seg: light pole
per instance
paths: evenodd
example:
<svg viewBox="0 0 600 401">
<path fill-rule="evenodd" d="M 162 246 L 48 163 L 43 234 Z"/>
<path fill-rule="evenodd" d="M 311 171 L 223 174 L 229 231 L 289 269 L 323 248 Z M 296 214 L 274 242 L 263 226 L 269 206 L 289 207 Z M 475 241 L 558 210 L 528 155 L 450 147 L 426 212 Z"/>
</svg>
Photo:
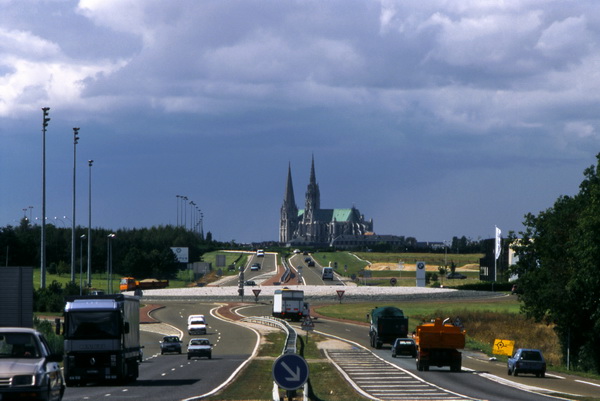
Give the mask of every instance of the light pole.
<svg viewBox="0 0 600 401">
<path fill-rule="evenodd" d="M 33 206 L 29 206 L 28 209 L 29 207 L 29 220 L 31 223 L 32 216 L 32 212 Z"/>
<path fill-rule="evenodd" d="M 86 238 L 86 234 L 82 234 L 80 237 L 80 295 L 82 295 L 83 281 L 83 242 Z"/>
<path fill-rule="evenodd" d="M 71 262 L 71 280 L 74 284 L 75 280 L 76 248 L 76 181 L 76 148 L 79 139 L 78 132 L 80 128 L 74 127 L 73 130 L 74 141 L 73 152 L 73 183 L 72 187 L 73 191 L 72 196 L 72 221 Z"/>
<path fill-rule="evenodd" d="M 109 294 L 112 294 L 112 242 L 111 240 L 116 237 L 116 234 L 112 233 L 107 236 L 107 290 Z"/>
<path fill-rule="evenodd" d="M 64 221 L 61 219 L 55 216 L 54 219 L 54 220 L 61 221 L 61 224 L 62 222 L 64 228 L 66 229 L 66 225 Z"/>
<path fill-rule="evenodd" d="M 194 217 L 194 211 L 195 203 L 194 201 L 190 201 L 189 203 L 190 207 L 190 229 L 193 233 L 194 229 L 193 225 Z"/>
<path fill-rule="evenodd" d="M 42 211 L 41 234 L 40 270 L 41 277 L 40 285 L 41 289 L 46 287 L 46 245 L 45 230 L 46 208 L 46 131 L 50 118 L 48 117 L 49 107 L 42 107 L 43 115 L 42 142 Z"/>
<path fill-rule="evenodd" d="M 92 192 L 92 170 L 93 160 L 88 160 L 89 171 L 88 188 L 88 198 L 89 202 L 88 211 L 88 228 L 87 243 L 88 247 L 87 258 L 87 283 L 88 287 L 91 287 L 91 272 L 92 268 L 91 263 L 91 256 L 92 254 L 91 249 L 92 245 L 91 226 L 91 215 L 92 207 L 91 209 L 92 201 L 92 196 L 91 198 Z"/>
<path fill-rule="evenodd" d="M 182 222 L 185 230 L 186 229 L 187 231 L 187 202 L 188 198 L 187 196 L 183 196 L 182 198 L 184 201 L 183 206 L 182 204 L 184 215 L 183 213 L 183 218 Z"/>
<path fill-rule="evenodd" d="M 176 195 L 177 201 L 177 227 L 179 227 L 180 223 L 180 198 L 182 198 L 182 196 L 180 195 Z"/>
</svg>

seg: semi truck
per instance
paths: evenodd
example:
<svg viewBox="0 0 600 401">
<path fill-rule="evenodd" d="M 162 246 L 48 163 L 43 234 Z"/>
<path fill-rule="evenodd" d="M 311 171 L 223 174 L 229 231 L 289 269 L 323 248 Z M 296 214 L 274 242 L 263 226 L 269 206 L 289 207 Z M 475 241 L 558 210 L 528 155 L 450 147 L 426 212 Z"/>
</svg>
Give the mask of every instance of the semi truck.
<svg viewBox="0 0 600 401">
<path fill-rule="evenodd" d="M 462 353 L 457 350 L 465 348 L 465 338 L 466 332 L 462 328 L 451 323 L 449 319 L 436 318 L 432 323 L 424 323 L 416 327 L 415 338 L 417 349 L 416 366 L 418 371 L 428 371 L 430 366 L 435 366 L 440 367 L 449 366 L 451 371 L 457 372 L 461 371 L 462 359 Z"/>
<path fill-rule="evenodd" d="M 290 319 L 294 321 L 298 321 L 309 315 L 309 304 L 304 301 L 304 292 L 301 290 L 292 290 L 285 287 L 282 289 L 278 289 L 274 291 L 272 315 L 275 317 L 283 319 Z"/>
<path fill-rule="evenodd" d="M 139 298 L 120 294 L 113 295 L 85 296 L 67 296 L 64 312 L 64 375 L 67 386 L 73 386 L 98 382 L 120 382 L 135 381 L 139 374 L 139 363 L 142 357 L 139 320 L 140 308 Z"/>
<path fill-rule="evenodd" d="M 132 277 L 122 277 L 120 280 L 120 291 L 130 291 L 152 289 L 160 289 L 168 287 L 169 284 L 169 280 L 161 280 L 152 278 L 141 280 L 137 280 Z"/>
<path fill-rule="evenodd" d="M 396 339 L 406 337 L 408 332 L 408 318 L 404 316 L 403 312 L 401 309 L 391 306 L 387 306 L 383 307 L 377 307 L 372 310 L 369 316 L 370 318 L 370 328 L 369 333 L 371 346 L 380 350 L 383 344 L 393 344 Z"/>
</svg>

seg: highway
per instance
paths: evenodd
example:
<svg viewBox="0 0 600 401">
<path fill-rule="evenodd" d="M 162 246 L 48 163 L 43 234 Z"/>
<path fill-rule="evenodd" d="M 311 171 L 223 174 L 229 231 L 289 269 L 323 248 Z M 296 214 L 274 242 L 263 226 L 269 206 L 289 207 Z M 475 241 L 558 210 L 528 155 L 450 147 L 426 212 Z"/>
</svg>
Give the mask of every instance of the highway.
<svg viewBox="0 0 600 401">
<path fill-rule="evenodd" d="M 600 390 L 600 385 L 599 381 L 580 382 L 580 377 L 565 375 L 555 375 L 550 372 L 546 373 L 546 378 L 538 378 L 533 375 L 523 375 L 516 377 L 507 375 L 505 363 L 490 361 L 481 354 L 467 351 L 463 351 L 463 370 L 459 373 L 450 372 L 448 368 L 438 368 L 432 367 L 430 371 L 424 372 L 417 371 L 414 359 L 407 357 L 392 358 L 389 345 L 379 350 L 369 347 L 368 327 L 325 319 L 314 320 L 315 328 L 315 333 L 325 334 L 350 341 L 362 347 L 380 359 L 381 363 L 373 367 L 370 379 L 375 383 L 381 373 L 382 366 L 392 364 L 409 373 L 438 388 L 445 390 L 449 398 L 439 399 L 452 399 L 457 395 L 466 399 L 475 399 L 501 401 L 521 400 L 525 401 L 548 400 L 549 396 L 541 394 L 539 392 L 571 394 L 590 397 L 597 397 Z M 268 305 L 262 305 L 244 309 L 244 315 L 258 315 L 267 314 L 271 311 Z M 361 367 L 361 378 L 369 372 L 365 367 Z M 299 332 L 304 334 L 299 325 L 294 324 Z"/>
<path fill-rule="evenodd" d="M 83 387 L 67 387 L 64 400 L 86 400 L 107 397 L 114 399 L 183 400 L 208 394 L 226 383 L 233 373 L 248 361 L 258 344 L 259 334 L 253 330 L 232 322 L 221 320 L 210 313 L 218 305 L 198 299 L 193 301 L 160 301 L 165 307 L 154 312 L 153 316 L 162 322 L 157 332 L 149 331 L 147 326 L 142 332 L 142 342 L 144 346 L 144 360 L 140 367 L 140 377 L 136 382 L 125 385 L 94 384 Z M 358 391 L 383 399 L 395 399 L 478 400 L 509 401 L 515 400 L 534 401 L 553 399 L 543 393 L 563 393 L 597 398 L 600 389 L 600 382 L 567 375 L 557 375 L 549 371 L 544 379 L 532 375 L 508 376 L 505 364 L 490 360 L 481 353 L 463 351 L 463 367 L 460 373 L 450 372 L 448 368 L 432 368 L 427 372 L 417 372 L 414 359 L 406 357 L 392 358 L 389 346 L 378 350 L 369 347 L 368 327 L 326 319 L 314 320 L 315 332 L 349 342 L 345 349 L 327 349 L 328 355 L 357 387 Z M 189 336 L 185 331 L 189 314 L 203 314 L 207 317 L 208 333 L 204 336 L 214 344 L 213 358 L 188 361 L 185 352 Z M 245 280 L 265 281 L 276 272 L 275 257 L 268 254 L 263 258 L 252 258 L 244 270 Z M 302 281 L 314 285 L 331 285 L 331 281 L 322 282 L 319 266 L 308 267 L 304 255 L 295 255 L 291 262 L 301 273 Z M 183 353 L 179 355 L 160 355 L 159 342 L 163 334 L 183 334 Z M 267 299 L 258 304 L 247 303 L 239 312 L 247 316 L 269 316 L 272 310 Z M 261 262 L 262 270 L 252 272 L 248 267 L 257 260 Z M 219 285 L 237 285 L 238 277 L 233 278 Z M 298 323 L 297 330 L 304 335 Z"/>
<path fill-rule="evenodd" d="M 159 342 L 163 335 L 142 330 L 141 336 L 144 347 L 144 360 L 140 365 L 140 376 L 137 381 L 129 384 L 120 384 L 108 385 L 100 383 L 81 387 L 67 387 L 63 400 L 67 401 L 76 400 L 105 399 L 109 397 L 114 400 L 142 400 L 163 401 L 181 400 L 209 393 L 223 383 L 244 363 L 248 360 L 257 344 L 259 338 L 256 332 L 240 325 L 220 320 L 211 316 L 210 311 L 217 306 L 213 304 L 194 302 L 175 302 L 155 312 L 156 318 L 167 324 L 183 331 L 183 353 L 160 355 Z M 214 346 L 212 359 L 201 358 L 187 361 L 186 346 L 190 337 L 185 331 L 187 324 L 187 316 L 191 314 L 203 314 L 207 317 L 208 331 L 206 335 L 196 336 L 208 338 Z"/>
</svg>

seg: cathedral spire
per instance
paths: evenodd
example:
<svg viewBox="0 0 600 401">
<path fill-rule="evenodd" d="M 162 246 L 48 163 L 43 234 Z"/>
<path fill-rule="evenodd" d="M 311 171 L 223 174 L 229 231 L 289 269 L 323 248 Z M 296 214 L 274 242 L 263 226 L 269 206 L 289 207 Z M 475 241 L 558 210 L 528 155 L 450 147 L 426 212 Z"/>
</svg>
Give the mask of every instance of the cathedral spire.
<svg viewBox="0 0 600 401">
<path fill-rule="evenodd" d="M 291 162 L 288 166 L 288 173 L 285 191 L 284 198 L 284 204 L 290 205 L 294 205 L 295 207 L 295 198 L 293 188 L 291 170 Z"/>
<path fill-rule="evenodd" d="M 316 180 L 314 164 L 314 154 L 312 155 L 311 170 L 310 175 L 310 179 L 309 181 L 310 185 L 316 185 Z"/>
<path fill-rule="evenodd" d="M 311 164 L 310 181 L 307 190 L 305 200 L 305 208 L 307 212 L 307 217 L 312 218 L 313 212 L 320 209 L 320 192 L 316 177 L 314 165 L 314 156 L 313 154 Z"/>
</svg>

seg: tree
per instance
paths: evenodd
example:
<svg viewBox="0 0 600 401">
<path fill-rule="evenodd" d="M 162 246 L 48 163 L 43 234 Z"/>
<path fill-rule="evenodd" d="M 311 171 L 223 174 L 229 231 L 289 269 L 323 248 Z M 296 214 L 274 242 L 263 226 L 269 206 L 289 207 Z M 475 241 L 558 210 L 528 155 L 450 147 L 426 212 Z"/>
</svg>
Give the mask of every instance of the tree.
<svg viewBox="0 0 600 401">
<path fill-rule="evenodd" d="M 555 325 L 555 330 L 560 340 L 565 358 L 569 350 L 572 364 L 583 370 L 600 372 L 600 168 L 592 166 L 585 170 L 579 193 L 572 197 L 564 196 L 558 198 L 553 207 L 541 212 L 536 216 L 532 214 L 525 215 L 525 230 L 519 233 L 520 239 L 511 232 L 510 239 L 519 260 L 511 271 L 518 275 L 518 285 L 521 293 L 522 309 L 529 317 Z M 600 167 L 600 153 L 597 158 Z"/>
</svg>

